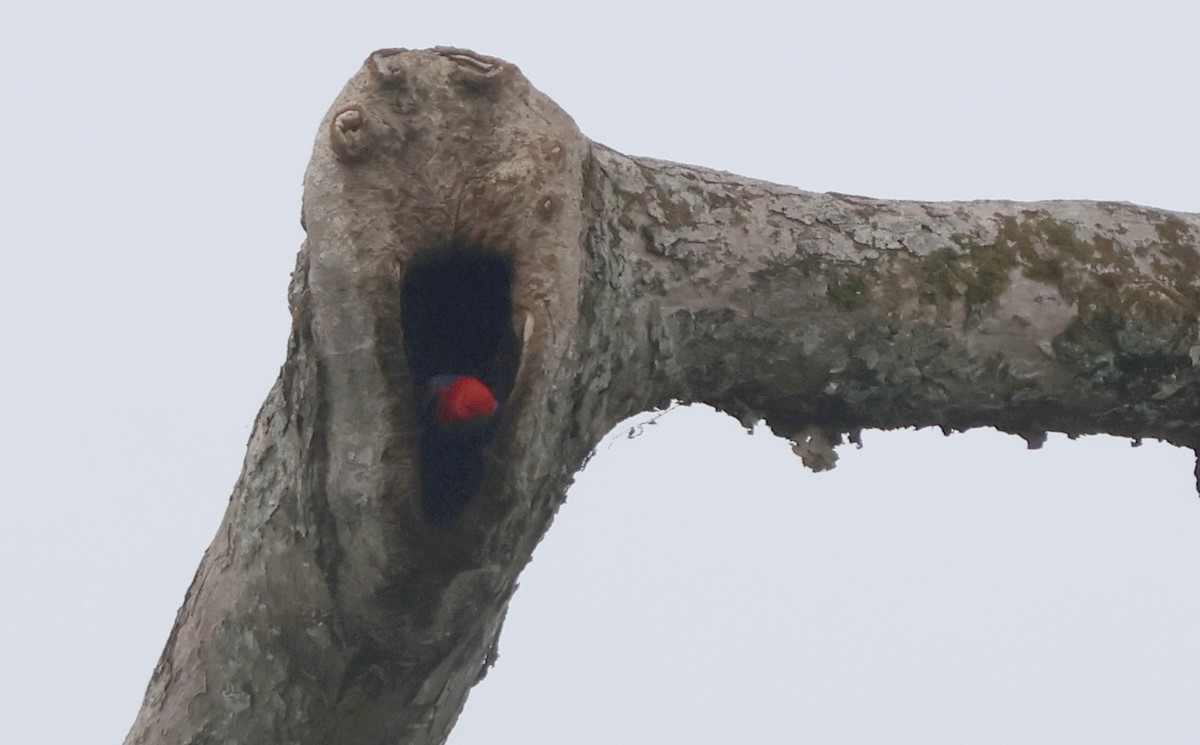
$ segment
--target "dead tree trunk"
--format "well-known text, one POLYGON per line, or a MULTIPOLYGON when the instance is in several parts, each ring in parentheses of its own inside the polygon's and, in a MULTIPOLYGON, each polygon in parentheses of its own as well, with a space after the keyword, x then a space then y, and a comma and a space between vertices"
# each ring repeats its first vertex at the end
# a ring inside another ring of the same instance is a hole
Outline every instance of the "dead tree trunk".
POLYGON ((706 402, 747 422, 763 418, 815 469, 832 465, 832 446, 863 428, 993 426, 1038 443, 1046 431, 1152 437, 1194 448, 1200 440, 1200 217, 1114 203, 915 203, 813 193, 693 167, 622 155, 584 139, 570 118, 505 62, 458 50, 378 51, 346 87, 322 124, 306 179, 303 216, 307 234, 288 293, 294 321, 286 362, 256 421, 242 473, 217 536, 200 564, 126 743, 441 743, 455 721, 469 690, 488 668, 516 580, 593 445, 622 418, 671 401, 706 402), (422 512, 420 381, 456 366, 474 370, 501 393, 501 422, 487 449, 484 481, 461 515, 447 527, 430 526, 422 512))

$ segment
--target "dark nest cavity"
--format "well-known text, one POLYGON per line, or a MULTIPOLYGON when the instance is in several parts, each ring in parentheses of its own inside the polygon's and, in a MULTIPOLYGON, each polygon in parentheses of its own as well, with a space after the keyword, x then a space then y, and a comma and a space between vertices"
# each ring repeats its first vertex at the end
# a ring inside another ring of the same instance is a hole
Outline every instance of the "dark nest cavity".
POLYGON ((421 467, 422 512, 429 523, 442 526, 454 521, 485 479, 484 450, 494 431, 494 426, 469 438, 443 433, 431 418, 425 392, 427 382, 437 374, 468 375, 481 379, 493 392, 502 406, 511 390, 520 355, 519 343, 512 330, 512 270, 507 260, 479 252, 462 250, 448 253, 413 267, 406 276, 402 292, 402 314, 406 356, 420 399, 414 403, 422 410, 421 467))

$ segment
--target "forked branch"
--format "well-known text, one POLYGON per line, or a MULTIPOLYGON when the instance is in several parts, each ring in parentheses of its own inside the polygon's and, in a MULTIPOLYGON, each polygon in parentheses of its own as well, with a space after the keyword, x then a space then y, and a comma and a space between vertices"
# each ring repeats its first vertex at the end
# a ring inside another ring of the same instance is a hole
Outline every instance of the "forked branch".
POLYGON ((289 292, 294 323, 286 362, 258 417, 227 513, 186 597, 127 743, 441 743, 474 683, 487 672, 515 581, 594 444, 623 417, 675 400, 707 402, 748 422, 763 417, 817 469, 832 464, 832 445, 863 428, 994 426, 1038 442, 1046 431, 1155 437, 1194 448, 1200 440, 1199 216, 1111 203, 913 203, 813 193, 693 167, 625 156, 587 141, 569 118, 507 63, 458 49, 375 52, 346 87, 321 125, 305 185, 303 219, 307 234, 289 292), (431 521, 422 506, 423 383, 445 373, 476 375, 499 395, 498 421, 485 446, 479 489, 452 519, 431 521))

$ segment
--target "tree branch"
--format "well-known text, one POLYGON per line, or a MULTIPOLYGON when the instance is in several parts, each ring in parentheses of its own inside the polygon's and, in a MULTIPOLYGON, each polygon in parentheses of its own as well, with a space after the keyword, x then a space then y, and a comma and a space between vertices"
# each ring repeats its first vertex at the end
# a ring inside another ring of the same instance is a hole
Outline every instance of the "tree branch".
POLYGON ((583 462, 601 437, 625 416, 672 401, 705 401, 750 422, 761 414, 815 468, 832 464, 832 444, 862 428, 938 425, 950 430, 990 424, 1038 442, 1044 431, 1108 432, 1196 446, 1200 218, 1121 204, 992 202, 923 204, 811 193, 696 168, 621 155, 585 140, 572 121, 507 63, 461 50, 377 51, 349 83, 321 125, 305 185, 303 220, 307 233, 288 294, 294 323, 286 362, 257 419, 244 468, 217 536, 200 565, 126 743, 443 743, 472 685, 486 673, 517 578, 583 462), (431 526, 421 509, 421 383, 447 371, 480 375, 500 395, 500 423, 486 448, 483 485, 451 526, 431 526), (455 261, 456 272, 417 271, 455 261))
POLYGON ((1199 217, 1116 203, 1060 202, 915 203, 806 192, 693 167, 625 156, 597 146, 592 191, 603 203, 588 220, 594 234, 620 248, 620 273, 631 284, 629 309, 643 327, 644 366, 631 373, 633 387, 653 379, 662 397, 705 402, 747 420, 761 412, 778 433, 795 437, 823 430, 830 442, 862 428, 992 426, 1040 442, 1047 430, 1152 437, 1193 448, 1197 443, 1198 403, 1194 365, 1200 360, 1199 217))

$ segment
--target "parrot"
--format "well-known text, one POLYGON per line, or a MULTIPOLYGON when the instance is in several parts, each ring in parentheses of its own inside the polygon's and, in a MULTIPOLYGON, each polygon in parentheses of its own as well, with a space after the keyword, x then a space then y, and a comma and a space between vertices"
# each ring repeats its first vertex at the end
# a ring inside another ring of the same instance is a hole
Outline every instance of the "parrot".
POLYGON ((468 437, 484 431, 497 411, 498 404, 495 396, 485 383, 475 377, 464 375, 443 374, 432 377, 426 385, 426 400, 437 425, 445 432, 461 437, 468 437))
POLYGON ((422 510, 428 522, 436 526, 447 525, 456 518, 482 482, 484 474, 483 446, 488 442, 499 405, 491 389, 482 381, 472 376, 456 374, 438 374, 425 383, 424 429, 421 441, 422 510))

